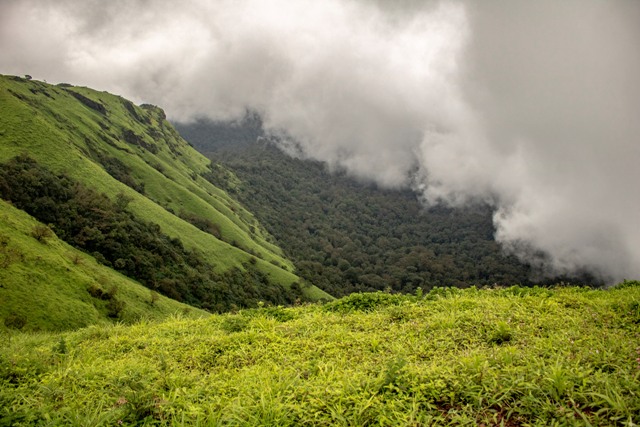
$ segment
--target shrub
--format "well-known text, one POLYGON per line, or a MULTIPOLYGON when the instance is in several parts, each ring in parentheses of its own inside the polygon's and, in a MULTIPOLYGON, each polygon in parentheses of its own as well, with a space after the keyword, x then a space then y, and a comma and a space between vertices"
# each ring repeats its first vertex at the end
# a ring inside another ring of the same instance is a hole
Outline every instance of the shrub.
POLYGON ((120 318, 124 309, 127 304, 123 301, 119 300, 116 298, 110 298, 106 305, 107 311, 107 315, 111 318, 116 319, 120 318))
POLYGON ((380 380, 378 391, 384 391, 393 392, 405 389, 405 384, 403 384, 403 375, 407 362, 403 357, 399 356, 389 361, 380 380))
POLYGON ((18 260, 24 260, 24 254, 18 249, 14 247, 10 246, 10 237, 5 235, 0 235, 0 268, 7 268, 14 262, 18 260))
POLYGON ((93 100, 79 93, 69 89, 65 88, 66 91, 84 105, 104 115, 107 113, 105 106, 101 103, 93 100))
POLYGON ((640 286, 640 281, 638 280, 629 280, 625 279, 624 281, 614 286, 614 289, 620 289, 640 286))
POLYGON ((15 313, 11 313, 4 319, 4 324, 7 328, 21 330, 19 329, 23 329, 27 322, 27 318, 24 315, 15 313))
POLYGON ((221 329, 228 333, 240 332, 247 328, 249 321, 245 318, 237 315, 225 317, 221 324, 221 329))
POLYGON ((506 322, 500 320, 495 326, 490 336, 489 337, 488 342, 492 344, 496 344, 500 345, 507 342, 511 341, 513 336, 511 328, 506 322))
POLYGON ((68 350, 67 343, 64 337, 60 337, 58 343, 54 346, 52 350, 54 353, 64 355, 62 354, 67 354, 68 350))
POLYGON ((160 296, 156 291, 152 290, 150 290, 150 304, 153 305, 159 300, 160 296))
POLYGON ((42 243, 46 243, 46 241, 54 235, 54 234, 50 228, 42 224, 37 224, 39 225, 34 226, 33 231, 32 229, 31 236, 37 240, 42 243))
POLYGON ((259 310, 259 313, 263 313, 265 316, 270 317, 280 322, 286 322, 292 320, 296 318, 296 316, 292 310, 288 310, 281 306, 277 306, 275 307, 267 307, 259 310))
POLYGON ((75 253, 71 254, 71 261, 72 261, 74 265, 81 265, 83 264, 83 260, 82 256, 78 253, 75 253))
POLYGON ((361 311, 368 312, 380 307, 386 307, 400 304, 403 297, 398 295, 380 292, 376 292, 372 293, 355 293, 325 305, 324 307, 326 311, 340 312, 361 311))
POLYGON ((95 284, 92 284, 87 288, 87 292, 94 298, 102 299, 106 299, 107 292, 106 294, 103 289, 95 284))

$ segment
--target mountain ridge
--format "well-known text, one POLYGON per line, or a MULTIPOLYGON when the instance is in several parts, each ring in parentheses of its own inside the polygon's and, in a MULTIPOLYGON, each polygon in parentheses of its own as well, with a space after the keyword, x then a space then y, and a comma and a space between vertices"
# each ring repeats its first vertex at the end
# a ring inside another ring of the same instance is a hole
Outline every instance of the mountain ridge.
POLYGON ((210 267, 212 280, 252 281, 253 291, 246 295, 246 304, 255 306, 262 298, 269 298, 270 291, 260 297, 260 290, 266 286, 288 294, 293 284, 300 297, 306 300, 331 299, 330 295, 301 280, 293 271, 293 266, 252 214, 223 190, 212 184, 206 178, 214 168, 211 162, 185 142, 168 122, 162 109, 151 105, 136 106, 124 98, 104 92, 65 84, 54 85, 15 76, 0 76, 0 160, 2 164, 26 154, 53 174, 80 183, 98 194, 103 194, 113 201, 120 197, 127 200, 127 209, 133 215, 158 226, 160 231, 171 239, 179 239, 185 250, 200 254, 210 267), (232 280, 228 274, 239 276, 232 280))

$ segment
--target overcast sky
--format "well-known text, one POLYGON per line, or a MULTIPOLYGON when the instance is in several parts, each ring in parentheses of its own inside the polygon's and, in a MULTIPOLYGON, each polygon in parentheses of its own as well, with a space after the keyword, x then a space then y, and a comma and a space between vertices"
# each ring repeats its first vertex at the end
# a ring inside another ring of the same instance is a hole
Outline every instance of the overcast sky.
POLYGON ((473 201, 490 201, 495 207, 496 236, 504 248, 526 259, 541 252, 547 255, 542 267, 552 273, 569 273, 586 269, 610 281, 640 277, 640 1, 630 0, 443 1, 325 0, 195 0, 178 2, 165 0, 0 0, 0 73, 31 76, 54 83, 65 82, 111 91, 136 101, 162 105, 171 119, 184 121, 200 117, 233 120, 249 108, 260 112, 270 133, 279 136, 285 150, 319 160, 386 187, 412 187, 426 203, 464 204, 473 201))

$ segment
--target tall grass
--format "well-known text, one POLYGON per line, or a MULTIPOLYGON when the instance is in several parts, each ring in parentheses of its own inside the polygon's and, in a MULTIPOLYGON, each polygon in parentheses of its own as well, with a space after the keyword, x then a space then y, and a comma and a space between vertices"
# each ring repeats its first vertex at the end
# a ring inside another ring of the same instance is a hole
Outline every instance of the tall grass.
POLYGON ((0 352, 0 425, 188 425, 265 425, 269 426, 328 425, 507 425, 634 425, 640 422, 639 319, 635 308, 640 300, 640 285, 627 286, 606 291, 577 288, 434 291, 422 296, 355 295, 323 306, 311 305, 292 308, 268 307, 196 320, 175 317, 166 322, 93 327, 66 334, 19 334, 8 337, 8 343, 0 352))

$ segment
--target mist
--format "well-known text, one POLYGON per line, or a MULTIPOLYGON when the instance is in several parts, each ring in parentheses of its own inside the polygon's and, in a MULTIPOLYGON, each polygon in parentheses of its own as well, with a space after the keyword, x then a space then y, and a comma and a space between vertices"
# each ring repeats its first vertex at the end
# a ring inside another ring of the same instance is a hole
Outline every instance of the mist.
POLYGON ((54 83, 65 82, 111 91, 133 100, 161 105, 174 122, 200 119, 229 120, 241 117, 248 108, 261 114, 266 129, 288 154, 324 161, 329 167, 388 188, 413 188, 426 205, 442 203, 454 206, 482 202, 495 206, 496 238, 506 251, 534 264, 548 275, 589 272, 609 282, 640 277, 640 167, 640 48, 640 2, 627 1, 410 1, 392 2, 356 0, 229 0, 179 2, 143 0, 88 1, 4 0, 0 5, 0 73, 31 76, 54 83))

